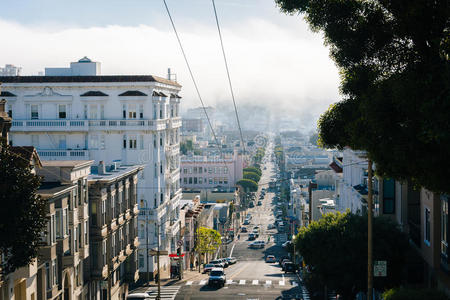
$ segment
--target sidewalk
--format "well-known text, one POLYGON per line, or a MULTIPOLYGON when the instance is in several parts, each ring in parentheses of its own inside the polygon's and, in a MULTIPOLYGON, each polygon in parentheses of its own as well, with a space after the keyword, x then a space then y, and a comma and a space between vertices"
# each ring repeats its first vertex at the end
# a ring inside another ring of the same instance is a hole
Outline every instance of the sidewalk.
MULTIPOLYGON (((185 270, 183 273, 183 277, 181 280, 177 279, 163 278, 161 280, 161 286, 169 286, 187 281, 191 281, 200 280, 206 278, 207 278, 207 274, 203 274, 198 272, 198 269, 197 269, 193 271, 189 270, 185 270)), ((149 287, 156 287, 157 285, 158 284, 153 281, 149 284, 149 287)))

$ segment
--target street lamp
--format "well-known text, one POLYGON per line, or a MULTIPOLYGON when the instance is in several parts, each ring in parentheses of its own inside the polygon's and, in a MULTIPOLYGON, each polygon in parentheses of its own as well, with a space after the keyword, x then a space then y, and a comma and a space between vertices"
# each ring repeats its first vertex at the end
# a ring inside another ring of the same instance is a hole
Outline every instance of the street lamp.
POLYGON ((294 253, 293 252, 294 261, 294 266, 296 263, 295 248, 295 235, 292 235, 292 241, 293 245, 294 249, 293 247, 294 253))

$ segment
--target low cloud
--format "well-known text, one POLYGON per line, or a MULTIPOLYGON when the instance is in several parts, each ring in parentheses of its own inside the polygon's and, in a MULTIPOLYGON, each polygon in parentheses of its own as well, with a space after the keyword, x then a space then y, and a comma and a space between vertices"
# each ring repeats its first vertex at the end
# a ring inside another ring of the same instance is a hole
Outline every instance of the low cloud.
MULTIPOLYGON (((338 72, 319 36, 308 31, 306 25, 298 19, 298 25, 292 28, 285 28, 261 19, 248 19, 240 23, 223 29, 223 36, 233 84, 238 105, 253 104, 265 106, 277 115, 294 119, 297 124, 302 124, 301 116, 308 116, 303 127, 309 128, 313 127, 318 116, 333 102, 338 101, 338 72)), ((48 67, 66 67, 71 62, 85 56, 102 63, 102 74, 149 74, 166 76, 167 68, 171 68, 182 85, 183 103, 184 108, 192 107, 200 105, 171 27, 166 29, 142 25, 136 27, 114 26, 83 28, 66 28, 58 29, 57 25, 39 27, 22 25, 0 19, 0 29, 2 33, 2 54, 0 58, 0 65, 8 63, 23 67, 23 75, 34 75, 48 67)), ((185 25, 178 28, 186 52, 206 105, 213 105, 227 103, 232 104, 217 32, 213 26, 208 27, 201 24, 196 24, 190 27, 185 25)))

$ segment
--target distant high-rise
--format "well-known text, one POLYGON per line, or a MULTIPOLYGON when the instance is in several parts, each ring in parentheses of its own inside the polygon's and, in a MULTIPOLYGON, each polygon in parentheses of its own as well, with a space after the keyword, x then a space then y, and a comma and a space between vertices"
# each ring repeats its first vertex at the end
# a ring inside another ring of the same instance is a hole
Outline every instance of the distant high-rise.
POLYGON ((20 76, 20 73, 22 69, 21 67, 17 67, 11 64, 6 64, 5 67, 0 67, 0 76, 20 76))

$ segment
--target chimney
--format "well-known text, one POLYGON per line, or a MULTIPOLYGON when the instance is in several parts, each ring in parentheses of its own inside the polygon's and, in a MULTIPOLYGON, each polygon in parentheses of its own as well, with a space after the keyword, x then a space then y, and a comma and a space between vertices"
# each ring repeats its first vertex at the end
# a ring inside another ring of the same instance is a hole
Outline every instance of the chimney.
POLYGON ((100 175, 104 175, 106 174, 106 170, 105 166, 104 161, 99 161, 98 168, 98 174, 100 175))
POLYGON ((168 80, 171 80, 171 70, 172 69, 168 68, 168 72, 167 77, 168 80))

